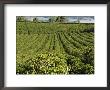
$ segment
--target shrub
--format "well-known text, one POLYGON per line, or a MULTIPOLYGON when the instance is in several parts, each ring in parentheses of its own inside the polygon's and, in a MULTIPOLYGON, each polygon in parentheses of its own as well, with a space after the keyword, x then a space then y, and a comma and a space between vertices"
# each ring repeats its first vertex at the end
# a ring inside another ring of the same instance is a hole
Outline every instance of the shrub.
POLYGON ((67 59, 67 63, 69 67, 69 72, 68 70, 69 74, 93 74, 94 72, 94 67, 92 65, 83 63, 80 58, 69 55, 67 59))
POLYGON ((23 63, 21 63, 17 62, 17 73, 20 74, 67 74, 68 72, 68 67, 66 63, 66 59, 64 59, 53 54, 39 54, 33 57, 28 58, 28 60, 27 60, 23 63))
POLYGON ((92 47, 86 47, 86 49, 84 49, 83 54, 83 60, 82 60, 85 64, 89 64, 93 66, 94 64, 94 48, 92 47))

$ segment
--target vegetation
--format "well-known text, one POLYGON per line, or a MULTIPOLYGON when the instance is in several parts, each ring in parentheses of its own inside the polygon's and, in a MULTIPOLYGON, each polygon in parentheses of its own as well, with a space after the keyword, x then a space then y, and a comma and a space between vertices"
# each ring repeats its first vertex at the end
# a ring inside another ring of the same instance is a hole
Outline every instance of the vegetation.
POLYGON ((61 23, 65 21, 65 17, 57 17, 55 20, 55 17, 50 19, 51 20, 49 21, 53 23, 39 23, 38 22, 36 18, 33 19, 33 21, 28 21, 28 22, 17 19, 16 26, 16 42, 17 40, 16 47, 16 73, 19 74, 64 74, 94 74, 94 24, 85 24, 79 23, 75 24, 61 23))

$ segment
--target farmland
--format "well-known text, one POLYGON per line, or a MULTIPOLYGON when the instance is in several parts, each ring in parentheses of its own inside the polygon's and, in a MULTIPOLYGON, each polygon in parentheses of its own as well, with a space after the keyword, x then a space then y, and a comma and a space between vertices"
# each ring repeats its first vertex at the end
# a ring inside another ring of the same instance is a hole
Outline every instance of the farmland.
POLYGON ((53 75, 62 74, 68 75, 69 74, 94 74, 94 24, 88 23, 75 23, 71 24, 65 23, 44 23, 26 22, 16 22, 16 74, 49 74, 53 75))

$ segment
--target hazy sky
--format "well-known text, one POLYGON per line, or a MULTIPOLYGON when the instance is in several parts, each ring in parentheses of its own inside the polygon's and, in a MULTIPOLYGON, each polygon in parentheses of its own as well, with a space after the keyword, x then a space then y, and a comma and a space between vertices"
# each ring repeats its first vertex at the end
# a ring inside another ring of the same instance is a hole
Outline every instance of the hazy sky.
MULTIPOLYGON (((77 17, 78 18, 80 19, 80 23, 94 23, 94 16, 67 16, 67 18, 68 22, 72 22, 77 21, 77 17)), ((29 20, 33 20, 33 18, 37 17, 39 21, 40 20, 43 21, 41 20, 46 21, 50 20, 49 19, 49 16, 25 16, 25 18, 29 20)))

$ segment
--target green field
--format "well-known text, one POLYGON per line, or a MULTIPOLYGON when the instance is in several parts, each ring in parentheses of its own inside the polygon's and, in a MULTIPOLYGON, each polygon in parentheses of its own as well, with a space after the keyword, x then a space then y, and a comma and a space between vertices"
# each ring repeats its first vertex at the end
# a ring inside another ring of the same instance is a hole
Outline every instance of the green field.
POLYGON ((94 74, 94 24, 72 23, 74 24, 62 23, 45 23, 25 22, 16 22, 16 74, 55 74, 53 75, 60 74, 94 74))

